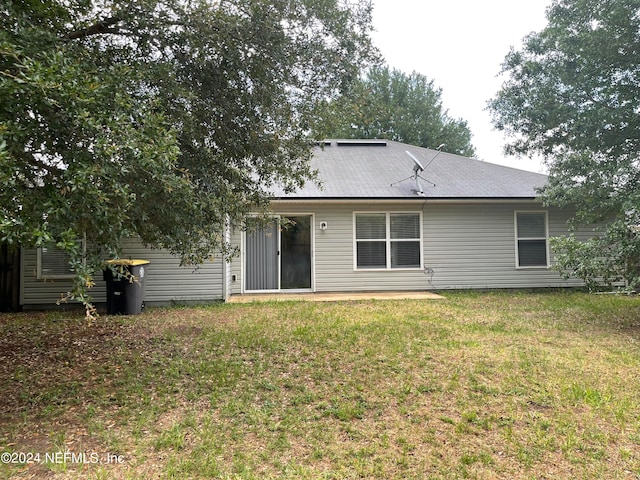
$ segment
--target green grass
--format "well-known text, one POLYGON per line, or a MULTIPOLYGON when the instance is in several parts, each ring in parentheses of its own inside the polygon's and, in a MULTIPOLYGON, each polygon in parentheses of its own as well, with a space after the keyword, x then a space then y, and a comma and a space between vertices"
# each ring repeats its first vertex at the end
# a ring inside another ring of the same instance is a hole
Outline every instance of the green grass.
POLYGON ((99 463, 0 464, 0 478, 219 478, 223 479, 464 478, 602 478, 640 478, 640 298, 570 292, 534 293, 447 293, 444 301, 294 302, 152 309, 136 317, 100 317, 91 325, 75 314, 43 313, 0 315, 0 376, 4 400, 0 405, 0 451, 9 453, 62 451, 99 453, 99 463), (123 462, 103 462, 106 455, 119 455, 123 462))

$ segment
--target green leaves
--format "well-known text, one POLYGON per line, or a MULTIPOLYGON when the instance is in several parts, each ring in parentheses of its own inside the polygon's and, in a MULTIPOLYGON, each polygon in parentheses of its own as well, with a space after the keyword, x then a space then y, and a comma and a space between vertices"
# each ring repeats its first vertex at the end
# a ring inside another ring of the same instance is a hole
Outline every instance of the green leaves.
POLYGON ((638 284, 637 256, 640 250, 637 227, 640 208, 640 167, 639 163, 640 145, 640 6, 640 0, 556 0, 547 11, 548 27, 526 37, 521 51, 512 50, 505 59, 502 72, 509 76, 495 98, 489 102, 494 124, 515 138, 506 150, 514 154, 544 154, 549 165, 550 180, 541 193, 546 204, 576 209, 574 223, 608 223, 598 237, 580 246, 573 237, 556 240, 558 268, 584 279, 590 287, 600 282, 607 284, 623 280, 633 287, 638 284))
POLYGON ((471 143, 471 133, 465 121, 450 118, 442 106, 440 89, 435 88, 433 82, 415 72, 409 75, 388 67, 374 67, 367 72, 367 76, 357 82, 351 92, 327 107, 328 115, 328 136, 335 138, 382 138, 434 149, 443 142, 445 151, 471 157, 475 155, 475 150, 471 143))
POLYGON ((610 0, 605 2, 589 0, 556 0, 547 12, 549 24, 543 31, 525 37, 522 50, 510 52, 505 59, 502 73, 509 75, 501 90, 489 104, 496 127, 517 136, 508 149, 515 153, 537 152, 547 156, 570 150, 588 150, 615 155, 637 151, 640 146, 636 108, 640 91, 637 57, 640 52, 640 17, 637 13, 640 6, 638 0, 610 0))
POLYGON ((200 263, 226 247, 220 232, 227 223, 242 226, 247 212, 265 210, 273 184, 293 189, 314 177, 308 164, 311 148, 306 135, 316 122, 316 105, 342 92, 375 55, 369 38, 370 2, 316 2, 249 0, 226 1, 130 0, 72 1, 30 5, 12 2, 0 13, 0 164, 0 178, 6 186, 0 193, 0 235, 28 247, 45 240, 62 245, 77 265, 87 266, 69 296, 85 299, 88 270, 98 267, 107 255, 118 254, 123 237, 137 236, 150 246, 168 249, 190 263, 200 263), (79 252, 63 239, 70 232, 87 240, 87 252, 79 252))

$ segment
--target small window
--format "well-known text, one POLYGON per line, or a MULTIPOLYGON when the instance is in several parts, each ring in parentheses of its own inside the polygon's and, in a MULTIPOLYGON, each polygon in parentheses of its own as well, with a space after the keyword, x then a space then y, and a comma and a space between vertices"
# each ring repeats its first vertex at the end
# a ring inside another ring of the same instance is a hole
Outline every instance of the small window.
POLYGON ((355 221, 357 253, 357 268, 366 269, 383 269, 387 267, 386 214, 358 214, 355 221))
POLYGON ((419 213, 364 213, 355 215, 355 269, 421 269, 421 258, 422 254, 421 241, 421 219, 419 213))
POLYGON ((516 230, 516 265, 518 268, 549 267, 548 242, 547 212, 516 212, 515 216, 516 230))
POLYGON ((37 279, 60 279, 73 278, 74 273, 69 264, 70 258, 67 252, 55 246, 39 247, 37 254, 37 279))

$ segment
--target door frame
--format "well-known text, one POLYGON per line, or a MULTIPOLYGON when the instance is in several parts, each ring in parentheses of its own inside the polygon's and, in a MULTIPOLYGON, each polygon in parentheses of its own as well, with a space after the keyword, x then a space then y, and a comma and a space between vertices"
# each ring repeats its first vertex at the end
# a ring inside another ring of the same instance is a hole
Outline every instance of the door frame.
POLYGON ((247 279, 246 274, 247 232, 243 231, 241 237, 241 245, 240 266, 242 278, 241 285, 241 294, 274 293, 307 293, 316 291, 315 280, 315 214, 306 212, 288 212, 271 215, 270 218, 277 221, 278 277, 278 288, 269 290, 247 290, 246 285, 247 279), (282 278, 281 245, 281 218, 285 217, 310 217, 310 262, 311 288, 297 289, 281 289, 282 278))

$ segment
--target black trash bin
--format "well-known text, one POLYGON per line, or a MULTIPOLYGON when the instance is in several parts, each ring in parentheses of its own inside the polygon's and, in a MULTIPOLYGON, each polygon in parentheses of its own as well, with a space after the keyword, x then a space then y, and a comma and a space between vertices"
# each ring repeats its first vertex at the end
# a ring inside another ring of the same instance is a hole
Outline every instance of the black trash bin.
POLYGON ((146 272, 149 261, 143 260, 115 259, 106 262, 107 266, 103 272, 103 277, 106 282, 107 292, 107 314, 112 315, 133 315, 140 314, 144 306, 144 300, 146 272), (118 272, 114 274, 112 267, 118 272))

